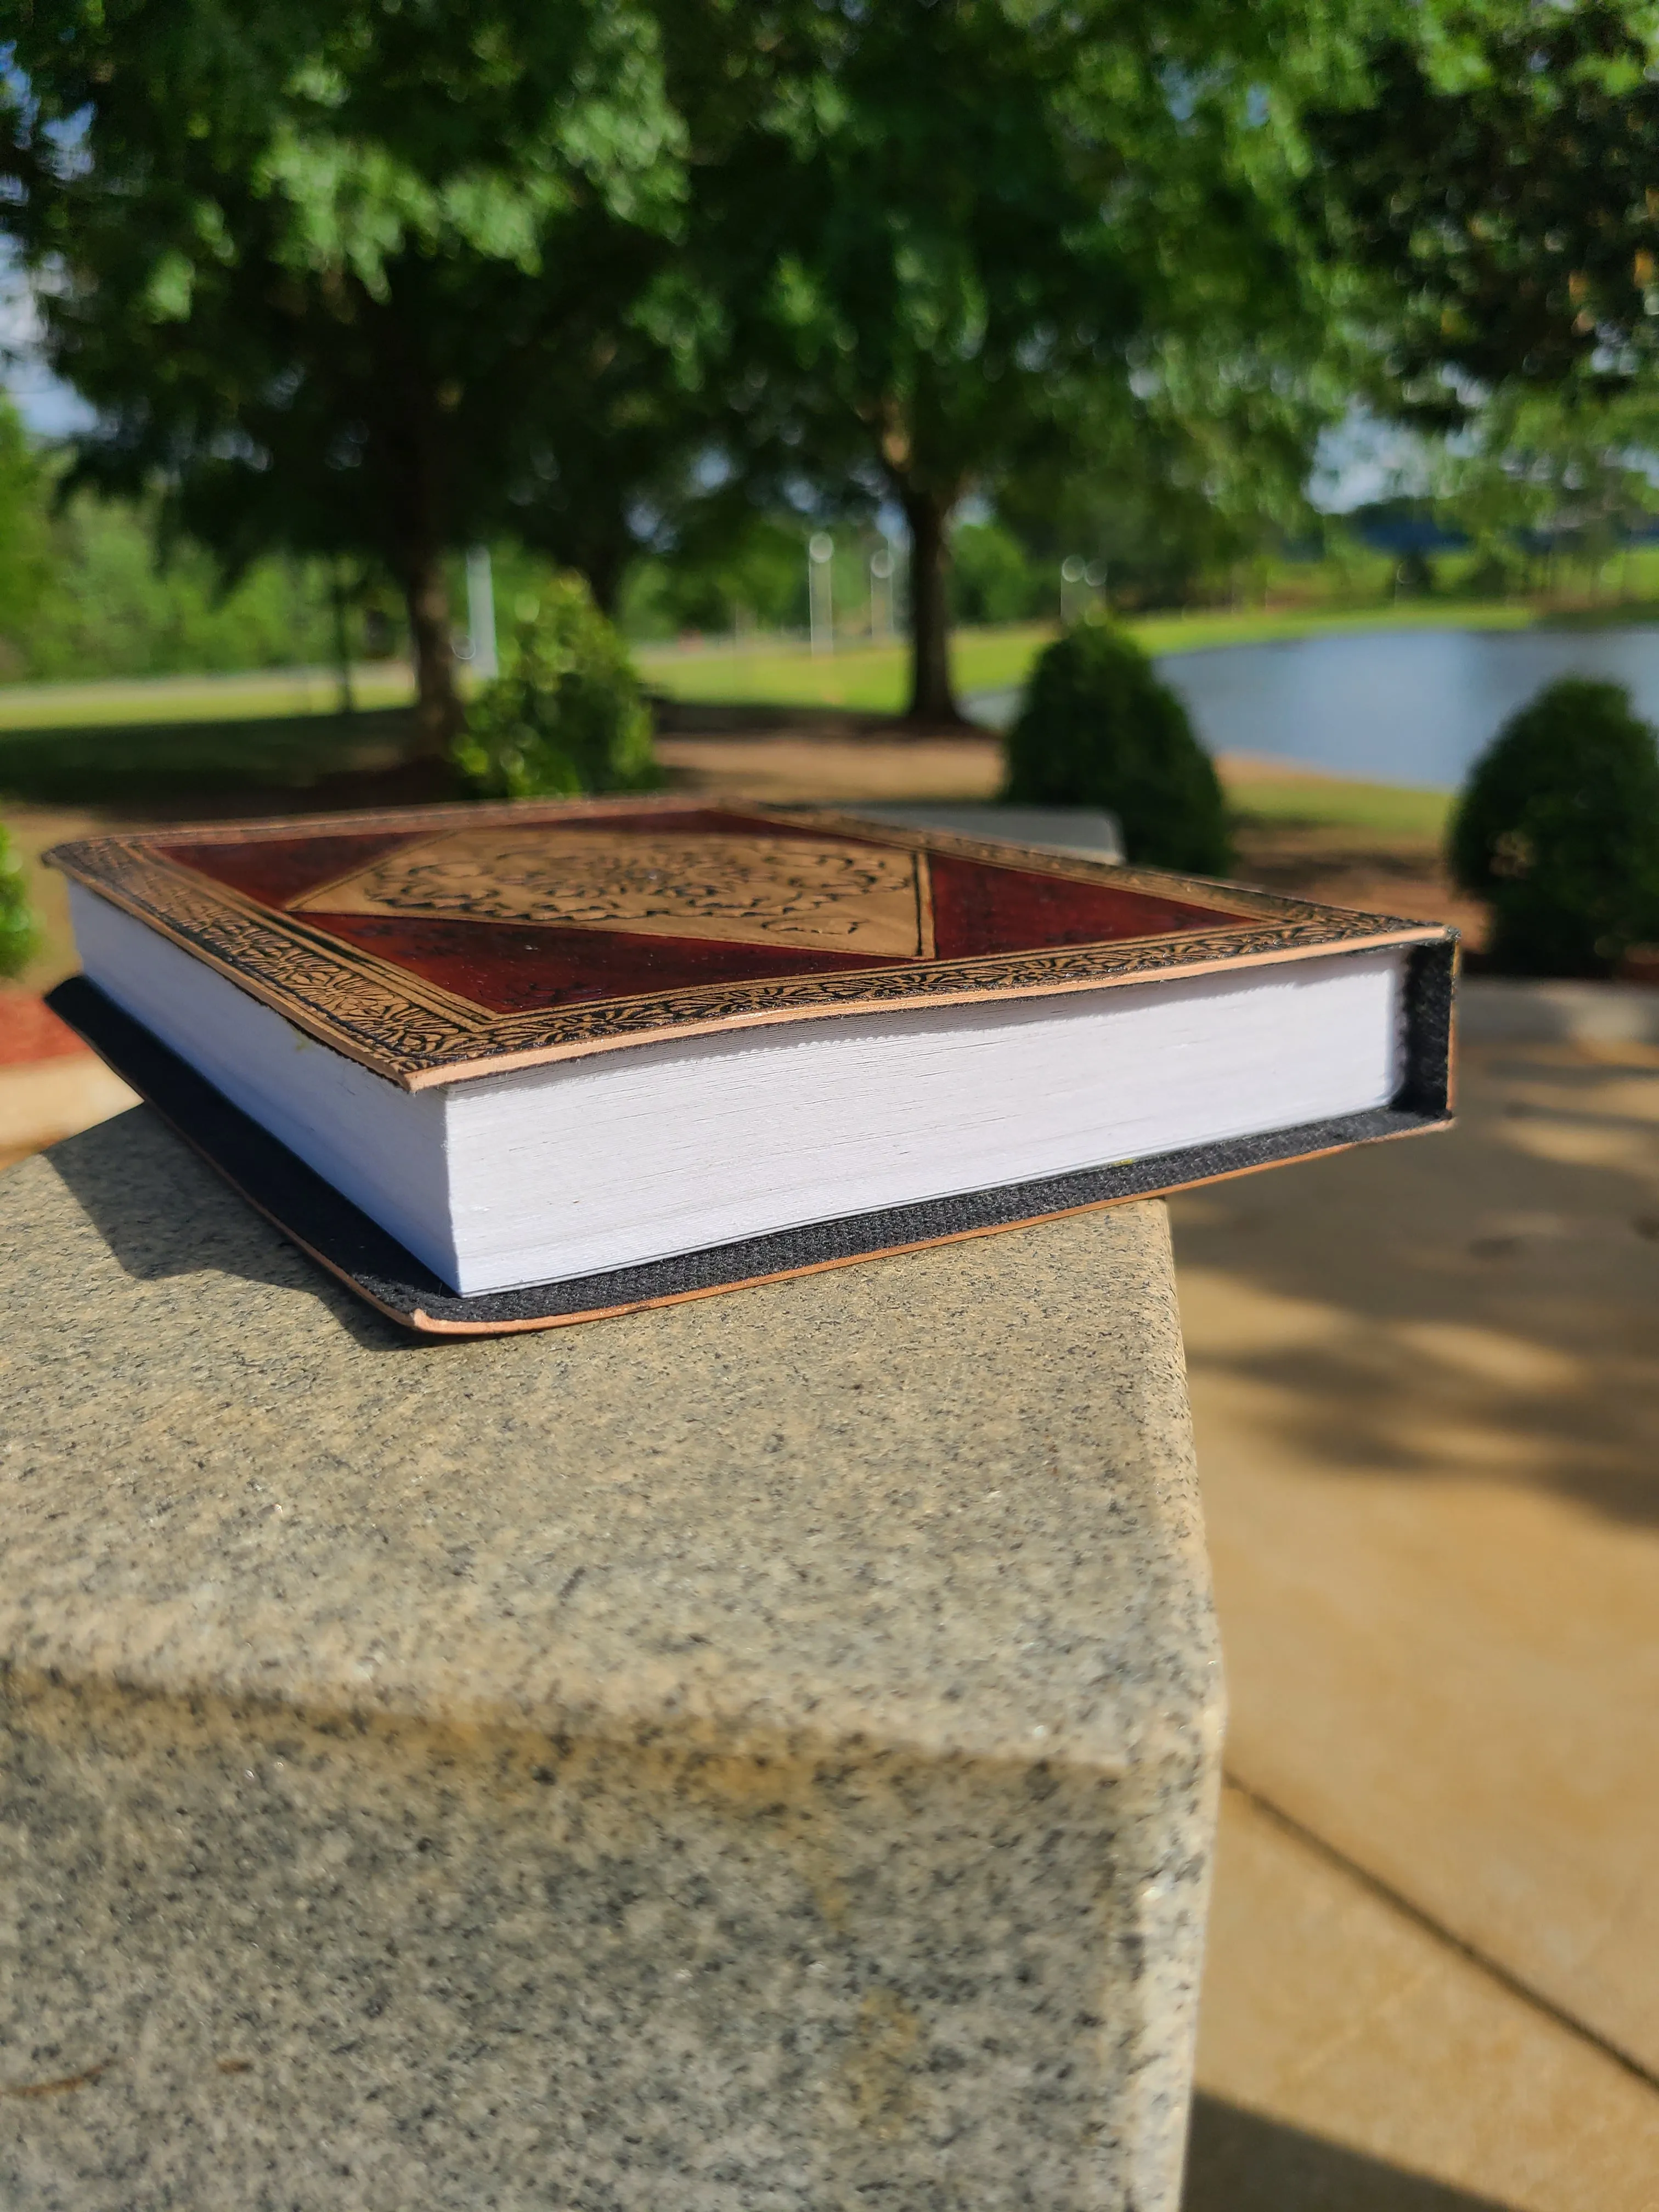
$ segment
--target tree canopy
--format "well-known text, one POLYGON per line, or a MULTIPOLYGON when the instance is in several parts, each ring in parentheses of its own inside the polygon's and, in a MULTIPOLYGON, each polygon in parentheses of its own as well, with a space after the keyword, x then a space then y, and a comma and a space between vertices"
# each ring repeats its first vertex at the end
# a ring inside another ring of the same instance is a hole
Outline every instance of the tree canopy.
MULTIPOLYGON (((810 478, 823 496, 897 503, 909 527, 915 655, 911 713, 927 720, 955 715, 946 650, 945 570, 950 519, 965 493, 1073 464, 1103 418, 1116 436, 1162 406, 1203 414, 1223 384, 1274 399, 1324 351, 1334 323, 1329 274, 1297 183, 1303 106, 1358 96, 1360 48, 1322 7, 1298 0, 1143 0, 1032 4, 1032 0, 902 0, 875 9, 845 2, 774 20, 774 93, 714 177, 698 179, 696 228, 721 256, 708 289, 726 323, 732 438, 750 464, 810 478)), ((1404 9, 1355 9, 1355 30, 1406 17, 1404 9)))
MULTIPOLYGON (((1339 398, 1361 302, 1350 261, 1383 265, 1399 240, 1386 178, 1422 149, 1415 140, 1372 157, 1396 119, 1344 120, 1415 70, 1425 114, 1448 76, 1435 8, 1394 0, 32 0, 0 82, 0 215, 36 278, 52 362, 98 410, 71 479, 127 491, 159 484, 167 515, 236 569, 270 546, 383 563, 406 598, 428 741, 445 744, 456 726, 444 556, 501 530, 582 570, 605 605, 641 544, 718 540, 730 519, 768 504, 811 517, 896 504, 911 535, 912 714, 924 722, 954 717, 947 647, 949 530, 963 497, 1023 484, 1030 501, 1069 499, 1083 468, 1145 488, 1160 468, 1190 506, 1289 506, 1316 428, 1339 398), (1330 183, 1341 161, 1360 179, 1345 198, 1330 183)), ((1617 0, 1595 0, 1571 18, 1621 23, 1617 0)))
POLYGON ((616 355, 615 320, 637 297, 682 219, 684 131, 667 94, 655 20, 623 0, 429 0, 404 10, 356 0, 284 0, 252 10, 227 0, 38 0, 15 38, 0 168, 12 189, 8 219, 37 273, 53 363, 99 410, 98 429, 80 441, 79 478, 123 489, 159 478, 175 519, 235 567, 270 544, 368 554, 387 566, 406 596, 428 742, 441 744, 455 726, 443 555, 501 525, 562 414, 591 421, 616 355))
POLYGON ((1419 416, 1442 426, 1460 423, 1485 393, 1502 385, 1597 396, 1629 390, 1659 359, 1659 101, 1649 12, 1634 0, 1521 0, 1483 17, 1461 69, 1449 70, 1433 46, 1391 35, 1371 55, 1376 96, 1367 109, 1332 111, 1312 119, 1313 189, 1345 252, 1385 283, 1379 321, 1393 387, 1419 416))
POLYGON ((15 410, 0 397, 0 605, 13 611, 13 621, 25 623, 31 618, 47 584, 50 565, 43 467, 38 456, 31 451, 15 410))

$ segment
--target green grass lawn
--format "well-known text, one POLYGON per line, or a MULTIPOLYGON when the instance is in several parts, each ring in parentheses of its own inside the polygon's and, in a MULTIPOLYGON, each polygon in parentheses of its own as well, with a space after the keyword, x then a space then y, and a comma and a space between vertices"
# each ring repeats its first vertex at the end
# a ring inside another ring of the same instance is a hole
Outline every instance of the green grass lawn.
MULTIPOLYGON (((635 656, 641 674, 651 688, 686 701, 828 707, 872 713, 899 713, 905 704, 909 666, 902 645, 843 644, 834 653, 815 656, 803 644, 767 642, 752 650, 640 648, 635 656)), ((958 633, 952 647, 957 687, 963 692, 1003 688, 1019 683, 1036 654, 1054 634, 1051 625, 1028 625, 1006 629, 958 633)))
POLYGON ((1245 769, 1227 772, 1224 780, 1230 805, 1243 820, 1280 825, 1345 829, 1385 839, 1427 839, 1438 845, 1443 840, 1455 795, 1443 792, 1355 781, 1313 775, 1259 775, 1245 769))
MULTIPOLYGON (((331 671, 257 671, 228 675, 119 679, 94 682, 0 685, 0 738, 8 731, 39 731, 65 726, 106 727, 154 722, 221 721, 334 714, 338 702, 337 680, 331 671)), ((412 696, 409 671, 398 664, 376 664, 354 672, 354 692, 357 706, 369 709, 408 703, 412 696)))
POLYGON ((1531 627, 1545 618, 1535 606, 1516 600, 1466 601, 1419 599, 1374 607, 1346 608, 1319 607, 1176 611, 1146 616, 1126 625, 1148 652, 1158 654, 1223 646, 1279 641, 1310 635, 1433 629, 1516 629, 1531 627))

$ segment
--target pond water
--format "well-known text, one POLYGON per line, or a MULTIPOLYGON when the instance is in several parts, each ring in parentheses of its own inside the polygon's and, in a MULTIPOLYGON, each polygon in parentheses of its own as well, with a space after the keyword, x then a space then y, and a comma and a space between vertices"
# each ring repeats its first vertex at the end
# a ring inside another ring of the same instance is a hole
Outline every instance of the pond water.
MULTIPOLYGON (((1334 635, 1164 655, 1159 672, 1184 697, 1200 734, 1212 751, 1272 756, 1364 779, 1420 787, 1455 788, 1504 720, 1544 684, 1566 672, 1610 679, 1628 686, 1638 713, 1659 723, 1659 627, 1576 630, 1543 629, 1513 632, 1428 629, 1334 635)), ((1015 710, 1015 693, 980 694, 969 705, 983 720, 1004 726, 1015 710)))

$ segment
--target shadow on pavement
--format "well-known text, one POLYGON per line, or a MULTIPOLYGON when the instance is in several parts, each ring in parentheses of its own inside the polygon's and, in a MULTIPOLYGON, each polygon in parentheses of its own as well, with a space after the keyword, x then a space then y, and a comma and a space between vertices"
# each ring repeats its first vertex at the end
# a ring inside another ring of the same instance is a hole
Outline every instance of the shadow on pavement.
POLYGON ((1468 1476, 1549 1488, 1622 1521, 1659 1523, 1659 1373, 1651 1317, 1659 1306, 1659 1064, 1599 1064, 1568 1048, 1480 1048, 1462 1055, 1459 1126, 1450 1133, 1370 1148, 1192 1194, 1173 1201, 1172 1212, 1192 1372, 1246 1386, 1261 1418, 1329 1473, 1468 1476))
POLYGON ((1194 2100, 1182 2212, 1507 2212, 1499 2203, 1409 2172, 1200 2092, 1194 2100))

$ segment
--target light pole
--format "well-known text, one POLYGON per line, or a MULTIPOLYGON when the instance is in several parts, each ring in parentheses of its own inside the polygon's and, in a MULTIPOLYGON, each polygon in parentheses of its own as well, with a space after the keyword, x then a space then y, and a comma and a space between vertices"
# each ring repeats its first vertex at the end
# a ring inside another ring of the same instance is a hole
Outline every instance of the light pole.
POLYGON ((1060 619, 1062 629, 1066 627, 1071 618, 1071 594, 1074 587, 1084 581, 1086 572, 1085 563, 1080 557, 1074 556, 1063 560, 1060 569, 1060 619))
POLYGON ((474 677, 484 683, 494 679, 499 672, 490 553, 487 546, 479 545, 468 550, 465 564, 468 610, 469 665, 474 677))
POLYGON ((872 641, 891 640, 894 634, 892 581, 896 563, 890 546, 885 544, 871 555, 869 565, 871 585, 870 633, 872 641), (882 619, 878 618, 878 605, 882 607, 882 619))
POLYGON ((808 546, 809 614, 811 652, 815 655, 833 651, 833 616, 830 567, 834 549, 832 537, 826 532, 813 532, 808 546))

